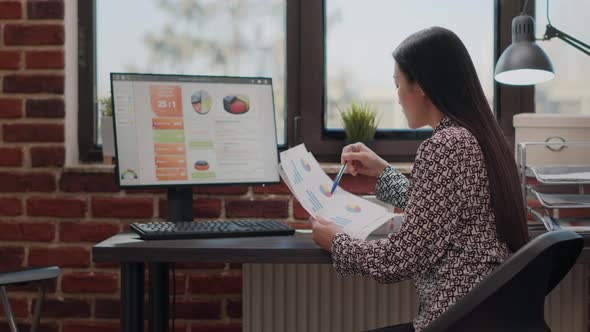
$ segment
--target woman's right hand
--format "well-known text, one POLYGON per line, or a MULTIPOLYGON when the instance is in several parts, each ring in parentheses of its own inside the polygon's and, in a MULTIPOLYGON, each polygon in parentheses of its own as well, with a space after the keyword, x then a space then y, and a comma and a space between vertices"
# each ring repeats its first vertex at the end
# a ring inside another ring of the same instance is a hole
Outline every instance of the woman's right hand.
POLYGON ((362 143, 358 142, 358 143, 351 144, 344 147, 341 156, 341 163, 348 161, 347 167, 347 172, 355 176, 359 174, 371 176, 378 176, 384 170, 388 163, 374 152, 362 143))

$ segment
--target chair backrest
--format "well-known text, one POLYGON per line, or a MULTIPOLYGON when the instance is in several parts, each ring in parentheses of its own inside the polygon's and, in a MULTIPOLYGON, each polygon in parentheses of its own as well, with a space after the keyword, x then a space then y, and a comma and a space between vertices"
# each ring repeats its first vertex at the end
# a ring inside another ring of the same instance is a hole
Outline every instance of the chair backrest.
POLYGON ((460 300, 427 327, 423 332, 440 332, 451 331, 455 332, 470 331, 486 332, 491 331, 509 332, 514 331, 542 332, 550 331, 544 319, 544 298, 561 280, 573 266, 583 247, 584 241, 580 235, 568 230, 558 230, 551 232, 545 233, 530 241, 476 286, 460 300))

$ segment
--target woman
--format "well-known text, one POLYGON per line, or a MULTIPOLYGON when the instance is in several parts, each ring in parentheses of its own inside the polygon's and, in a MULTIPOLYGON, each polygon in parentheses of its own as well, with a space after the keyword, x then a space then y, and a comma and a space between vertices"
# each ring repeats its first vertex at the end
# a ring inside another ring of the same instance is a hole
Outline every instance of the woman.
POLYGON ((390 331, 420 331, 473 288, 480 281, 528 241, 525 210, 522 202, 516 165, 510 149, 485 98, 474 67, 465 46, 453 32, 443 28, 433 27, 413 34, 403 41, 393 53, 395 61, 394 78, 399 101, 411 129, 429 125, 434 128, 432 137, 420 144, 409 180, 360 142, 344 147, 341 161, 348 161, 348 170, 352 175, 363 174, 377 177, 377 198, 404 209, 405 217, 400 230, 384 239, 373 241, 356 240, 343 233, 336 225, 321 218, 311 218, 314 240, 323 248, 332 252, 333 264, 338 273, 345 275, 367 275, 384 284, 413 278, 417 289, 419 301, 418 315, 412 323, 384 329, 390 331))

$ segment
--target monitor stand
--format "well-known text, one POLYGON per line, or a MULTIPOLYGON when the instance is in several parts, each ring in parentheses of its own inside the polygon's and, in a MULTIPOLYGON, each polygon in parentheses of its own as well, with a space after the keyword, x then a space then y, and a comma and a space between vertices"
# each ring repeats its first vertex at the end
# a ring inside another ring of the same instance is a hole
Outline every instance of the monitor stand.
POLYGON ((193 195, 192 188, 188 187, 189 188, 168 188, 167 193, 167 216, 168 221, 172 222, 185 221, 193 221, 193 213, 192 209, 193 201, 193 195))

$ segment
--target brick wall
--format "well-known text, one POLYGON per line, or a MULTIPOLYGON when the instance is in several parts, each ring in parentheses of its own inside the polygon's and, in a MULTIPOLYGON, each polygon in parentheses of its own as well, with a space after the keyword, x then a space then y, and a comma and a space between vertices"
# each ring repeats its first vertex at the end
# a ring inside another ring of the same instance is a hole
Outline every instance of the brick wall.
MULTIPOLYGON (((166 200, 164 192, 151 190, 135 191, 118 191, 112 169, 64 168, 65 152, 65 112, 76 112, 76 109, 64 109, 64 39, 64 3, 60 1, 0 1, 0 270, 32 266, 58 265, 63 269, 59 278, 50 284, 43 312, 42 331, 71 332, 118 331, 120 303, 118 292, 120 286, 118 265, 106 263, 92 263, 91 246, 126 228, 132 221, 166 218, 166 200)), ((220 262, 204 264, 178 264, 176 277, 177 293, 177 331, 241 331, 241 265, 220 262)), ((194 213, 196 219, 249 217, 276 219, 289 222, 296 227, 307 227, 307 214, 291 196, 287 187, 283 184, 270 186, 231 186, 194 188, 194 213)), ((9 292, 13 309, 21 326, 28 329, 36 295, 35 289, 10 287, 9 292)), ((374 180, 344 177, 342 186, 357 194, 373 193, 374 180)), ((0 332, 9 330, 0 308, 0 332)))
MULTIPOLYGON (((60 277, 50 284, 43 315, 42 331, 69 332, 118 331, 119 299, 119 273, 117 264, 92 263, 91 246, 126 228, 129 223, 138 220, 166 218, 165 192, 151 190, 133 191, 118 191, 112 169, 97 168, 93 171, 64 167, 65 151, 64 136, 66 111, 76 113, 76 109, 64 109, 64 39, 64 3, 58 0, 0 1, 0 270, 31 266, 59 265, 62 269, 60 277)), ((220 263, 182 264, 177 267, 177 331, 241 331, 241 265, 220 263)), ((284 184, 268 186, 232 186, 195 188, 193 209, 196 219, 256 217, 283 220, 297 227, 308 227, 307 214, 284 184)), ((13 309, 21 326, 28 327, 36 293, 34 289, 10 287, 9 291, 13 309)), ((344 188, 356 194, 373 194, 375 179, 344 176, 342 183, 344 188)), ((0 332, 9 330, 0 307, 0 332)), ((587 209, 578 211, 569 213, 588 213, 587 209)), ((588 192, 590 188, 584 187, 582 192, 588 192)))

